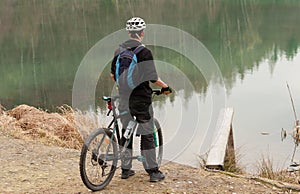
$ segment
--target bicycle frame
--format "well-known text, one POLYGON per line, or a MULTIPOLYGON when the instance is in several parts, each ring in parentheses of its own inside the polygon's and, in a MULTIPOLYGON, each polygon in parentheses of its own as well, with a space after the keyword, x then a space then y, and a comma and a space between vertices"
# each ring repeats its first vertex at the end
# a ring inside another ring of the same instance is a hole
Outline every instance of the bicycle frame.
MULTIPOLYGON (((109 116, 111 113, 112 112, 113 119, 112 120, 109 124, 107 128, 110 129, 112 129, 112 135, 110 141, 112 142, 113 137, 116 135, 117 142, 120 147, 121 143, 120 145, 121 139, 121 135, 119 130, 118 119, 119 119, 121 115, 118 115, 116 110, 115 101, 120 98, 117 96, 111 97, 103 96, 103 98, 102 99, 107 102, 108 113, 105 115, 109 116), (113 129, 112 127, 113 125, 113 129)), ((122 153, 124 153, 126 149, 130 142, 130 138, 126 140, 123 147, 120 151, 121 154, 118 156, 118 160, 121 159, 135 159, 142 160, 144 159, 140 156, 136 156, 126 157, 122 156, 122 153)), ((138 128, 139 124, 138 122, 132 130, 130 137, 134 134, 135 130, 138 128)), ((161 95, 160 90, 152 90, 152 93, 155 95, 161 95)), ((158 137, 154 136, 155 145, 157 146, 157 138, 158 137)))
MULTIPOLYGON (((108 97, 104 96, 103 99, 103 100, 107 102, 107 107, 109 110, 109 111, 106 115, 108 116, 112 113, 113 118, 111 122, 109 123, 108 128, 108 129, 112 129, 112 135, 110 141, 112 142, 113 137, 116 135, 117 142, 120 147, 121 135, 119 129, 118 119, 120 118, 120 115, 117 115, 116 109, 115 102, 119 97, 115 96, 116 97, 108 97), (113 129, 112 127, 113 125, 113 129)), ((126 149, 129 144, 130 139, 127 139, 123 147, 120 151, 120 154, 117 159, 133 159, 142 160, 144 159, 140 156, 134 156, 128 157, 122 156, 122 153, 125 153, 126 149)), ((133 130, 131 136, 132 136, 134 132, 138 127, 139 124, 137 122, 137 125, 131 130, 133 130)), ((108 159, 107 157, 106 160, 112 160, 113 158, 108 159)))

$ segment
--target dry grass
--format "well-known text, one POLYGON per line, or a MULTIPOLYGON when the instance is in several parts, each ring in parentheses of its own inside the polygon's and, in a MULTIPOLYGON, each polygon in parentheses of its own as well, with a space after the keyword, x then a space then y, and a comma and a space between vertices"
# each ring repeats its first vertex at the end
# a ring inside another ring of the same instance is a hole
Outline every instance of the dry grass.
POLYGON ((282 168, 278 168, 274 167, 273 160, 270 156, 266 156, 262 155, 260 160, 256 168, 257 168, 258 176, 270 179, 272 180, 281 181, 294 184, 298 184, 299 177, 299 173, 298 171, 292 172, 287 172, 287 170, 282 168))
POLYGON ((7 134, 11 135, 16 138, 38 140, 48 145, 55 145, 63 147, 79 149, 82 145, 83 141, 80 135, 74 122, 74 114, 71 109, 61 108, 64 112, 60 114, 56 113, 49 113, 27 105, 21 105, 9 111, 1 111, 0 120, 0 125, 2 126, 2 130, 7 134))
POLYGON ((101 115, 100 110, 83 112, 79 111, 74 111, 70 106, 66 105, 58 107, 58 113, 49 113, 31 106, 25 105, 20 105, 11 110, 7 111, 0 105, 0 130, 6 134, 10 135, 16 138, 23 139, 37 140, 47 145, 53 145, 70 148, 80 149, 83 143, 83 141, 91 131, 101 126, 101 120, 100 122, 101 115))
POLYGON ((85 139, 91 131, 96 129, 100 127, 104 127, 103 121, 100 119, 103 118, 103 114, 102 116, 99 108, 97 111, 90 110, 88 111, 83 112, 79 110, 76 110, 73 115, 74 117, 74 123, 77 127, 81 137, 83 138, 81 139, 85 139))
POLYGON ((258 161, 258 165, 257 167, 259 176, 270 179, 273 179, 274 180, 276 176, 275 176, 276 174, 274 170, 274 166, 272 160, 269 156, 267 157, 266 158, 263 154, 259 163, 258 161))
POLYGON ((240 162, 242 158, 241 152, 239 148, 235 150, 226 150, 226 154, 224 164, 224 170, 228 172, 243 174, 244 172, 244 170, 242 166, 241 168, 240 162))
POLYGON ((0 103, 0 116, 5 110, 5 109, 0 103))

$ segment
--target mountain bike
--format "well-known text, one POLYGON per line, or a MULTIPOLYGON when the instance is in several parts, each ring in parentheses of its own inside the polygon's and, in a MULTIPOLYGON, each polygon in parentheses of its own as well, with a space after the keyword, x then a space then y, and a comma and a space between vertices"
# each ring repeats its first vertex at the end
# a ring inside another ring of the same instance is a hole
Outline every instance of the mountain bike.
MULTIPOLYGON (((124 146, 120 146, 121 136, 118 121, 121 115, 116 111, 116 103, 119 98, 118 96, 112 97, 103 96, 102 100, 106 101, 108 110, 107 116, 112 115, 112 120, 107 128, 100 128, 93 131, 86 139, 81 150, 80 161, 79 165, 81 178, 86 187, 93 191, 97 191, 101 190, 109 184, 115 173, 116 169, 121 168, 117 166, 118 160, 122 160, 124 162, 136 159, 141 162, 144 160, 143 156, 132 156, 130 152, 126 149, 132 136, 133 136, 138 128, 139 123, 134 119, 128 123, 133 123, 132 127, 129 133, 124 133, 126 140, 124 146)), ((156 118, 154 120, 154 139, 156 156, 158 165, 160 166, 162 160, 163 150, 163 137, 160 125, 156 118)), ((156 89, 152 91, 153 95, 161 95, 161 90, 156 89)))

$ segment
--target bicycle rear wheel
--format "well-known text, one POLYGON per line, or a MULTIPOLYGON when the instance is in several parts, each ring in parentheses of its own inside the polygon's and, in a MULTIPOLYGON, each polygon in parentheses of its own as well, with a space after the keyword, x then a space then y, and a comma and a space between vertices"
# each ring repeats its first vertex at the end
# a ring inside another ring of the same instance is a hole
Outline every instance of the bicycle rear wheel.
POLYGON ((162 161, 163 155, 163 136, 161 127, 157 119, 154 119, 154 127, 155 125, 154 132, 154 140, 156 153, 156 157, 158 165, 159 166, 160 166, 162 161))
POLYGON ((117 143, 112 133, 109 129, 101 128, 92 132, 85 141, 81 151, 80 160, 79 167, 80 165, 80 172, 81 178, 86 187, 93 191, 98 191, 102 189, 108 185, 114 175, 116 169, 118 157, 118 152, 117 143))

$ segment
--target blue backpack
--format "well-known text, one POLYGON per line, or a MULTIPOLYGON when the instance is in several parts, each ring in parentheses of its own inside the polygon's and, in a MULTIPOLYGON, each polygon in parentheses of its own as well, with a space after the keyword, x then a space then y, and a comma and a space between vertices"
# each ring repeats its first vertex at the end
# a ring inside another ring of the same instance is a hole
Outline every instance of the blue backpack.
POLYGON ((119 89, 124 90, 128 89, 129 90, 133 90, 137 85, 134 84, 133 73, 137 63, 138 63, 136 54, 142 50, 145 46, 144 45, 140 45, 137 47, 132 51, 121 46, 120 45, 120 50, 116 63, 116 68, 115 77, 117 84, 119 87, 119 89))

